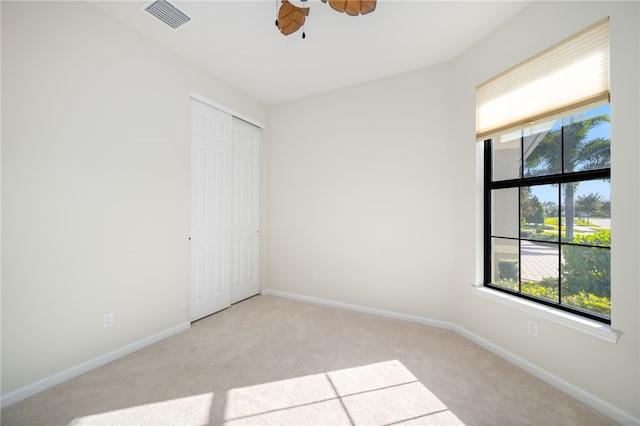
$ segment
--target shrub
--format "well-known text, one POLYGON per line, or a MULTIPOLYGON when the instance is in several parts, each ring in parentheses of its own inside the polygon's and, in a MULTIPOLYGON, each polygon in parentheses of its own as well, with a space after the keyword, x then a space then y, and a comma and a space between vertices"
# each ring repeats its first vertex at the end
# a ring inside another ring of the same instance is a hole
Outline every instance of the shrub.
MULTIPOLYGON (((609 298, 583 292, 569 295, 563 295, 562 300, 562 304, 574 307, 588 312, 610 317, 611 313, 611 302, 609 298)), ((532 296, 556 302, 558 302, 558 279, 553 277, 545 278, 538 282, 523 282, 522 287, 522 292, 532 296)), ((519 287, 518 282, 512 279, 497 280, 496 285, 518 292, 519 287)))
POLYGON ((543 279, 539 282, 524 282, 522 288, 522 292, 536 297, 547 299, 553 301, 558 301, 558 296, 557 279, 551 277, 543 279))
POLYGON ((499 286, 505 288, 516 291, 520 290, 519 289, 519 285, 517 281, 513 279, 498 279, 494 284, 499 286))
POLYGON ((583 309, 587 311, 604 315, 610 318, 611 312, 611 303, 609 297, 603 297, 588 293, 580 292, 580 293, 567 296, 564 296, 562 301, 564 304, 583 309))
POLYGON ((610 230, 606 229, 590 235, 579 235, 574 238, 574 243, 593 245, 599 247, 573 246, 567 245, 563 247, 564 264, 562 268, 563 286, 563 294, 572 295, 583 293, 589 293, 598 297, 610 298, 610 250, 602 247, 610 245, 610 230))
POLYGON ((518 273, 519 266, 518 265, 518 259, 498 259, 498 278, 504 280, 512 280, 517 282, 518 278, 519 278, 518 273))
POLYGON ((544 232, 536 236, 536 240, 547 241, 557 242, 558 240, 558 234, 556 233, 548 233, 544 232))

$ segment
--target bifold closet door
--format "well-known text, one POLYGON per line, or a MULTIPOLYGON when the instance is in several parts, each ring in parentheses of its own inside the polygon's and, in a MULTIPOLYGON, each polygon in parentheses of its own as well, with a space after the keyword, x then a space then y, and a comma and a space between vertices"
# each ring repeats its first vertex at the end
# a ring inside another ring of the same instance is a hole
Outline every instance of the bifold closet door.
POLYGON ((260 129, 229 114, 197 100, 191 99, 191 176, 190 319, 193 321, 228 307, 232 303, 259 293, 259 161, 260 129))
POLYGON ((190 319, 193 321, 230 306, 231 302, 230 280, 231 206, 232 116, 196 100, 191 100, 192 121, 191 136, 191 230, 190 319))
POLYGON ((232 169, 233 173, 232 210, 232 273, 231 304, 258 294, 260 286, 259 279, 259 186, 260 172, 259 167, 260 151, 260 129, 238 118, 233 118, 233 160, 232 169))

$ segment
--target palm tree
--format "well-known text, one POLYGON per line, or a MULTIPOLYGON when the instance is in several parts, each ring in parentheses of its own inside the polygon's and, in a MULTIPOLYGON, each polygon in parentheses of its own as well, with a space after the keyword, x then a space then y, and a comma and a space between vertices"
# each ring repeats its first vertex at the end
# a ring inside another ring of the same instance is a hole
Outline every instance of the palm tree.
POLYGON ((594 215, 599 209, 604 200, 601 194, 595 193, 591 193, 584 196, 579 196, 575 201, 575 206, 577 211, 580 212, 587 217, 587 225, 589 222, 589 217, 594 215))
MULTIPOLYGON (((598 169, 609 167, 610 163, 610 139, 601 137, 587 139, 591 130, 602 124, 610 121, 608 113, 584 119, 579 116, 572 116, 567 123, 558 128, 551 128, 542 139, 532 138, 530 145, 526 150, 524 176, 538 176, 598 169), (564 147, 564 156, 562 152, 564 147)), ((564 209, 566 221, 566 241, 573 241, 573 224, 575 215, 574 202, 574 196, 578 183, 564 185, 564 209)))

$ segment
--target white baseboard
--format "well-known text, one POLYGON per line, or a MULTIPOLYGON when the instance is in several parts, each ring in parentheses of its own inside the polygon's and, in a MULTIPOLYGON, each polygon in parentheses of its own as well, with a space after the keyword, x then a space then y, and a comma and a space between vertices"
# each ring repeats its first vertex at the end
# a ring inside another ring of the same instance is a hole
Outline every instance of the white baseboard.
POLYGON ((640 425, 640 419, 628 413, 575 385, 558 377, 470 331, 454 323, 371 308, 324 299, 306 296, 275 290, 264 289, 260 294, 269 295, 301 301, 368 314, 376 315, 408 321, 438 328, 450 330, 462 336, 556 388, 588 406, 594 409, 622 425, 640 425))
POLYGON ((176 334, 189 329, 191 324, 186 322, 134 342, 116 350, 97 357, 78 365, 29 385, 1 396, 1 408, 4 408, 21 400, 29 397, 80 375, 130 354, 145 347, 176 334))
POLYGON ((495 344, 464 328, 456 325, 453 329, 456 333, 466 338, 507 361, 547 383, 606 416, 623 425, 640 425, 640 419, 637 418, 577 386, 556 376, 520 357, 519 357, 495 344))
POLYGON ((425 325, 449 330, 453 330, 454 324, 449 322, 436 320, 405 314, 350 304, 312 297, 279 291, 266 289, 260 292, 263 295, 270 295, 318 304, 368 314, 397 319, 418 323, 425 325))

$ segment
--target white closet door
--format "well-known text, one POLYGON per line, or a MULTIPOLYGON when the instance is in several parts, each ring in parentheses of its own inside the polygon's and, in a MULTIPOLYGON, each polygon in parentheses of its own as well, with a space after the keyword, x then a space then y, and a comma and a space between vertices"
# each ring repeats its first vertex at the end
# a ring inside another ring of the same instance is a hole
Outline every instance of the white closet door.
POLYGON ((191 145, 191 240, 190 319, 193 321, 230 306, 231 300, 231 266, 232 156, 232 116, 192 98, 191 103, 192 128, 191 145))
POLYGON ((258 294, 260 286, 259 277, 259 266, 260 262, 259 249, 259 189, 260 129, 240 119, 233 118, 233 186, 232 197, 233 201, 232 214, 232 273, 231 302, 235 303, 239 301, 258 294))

